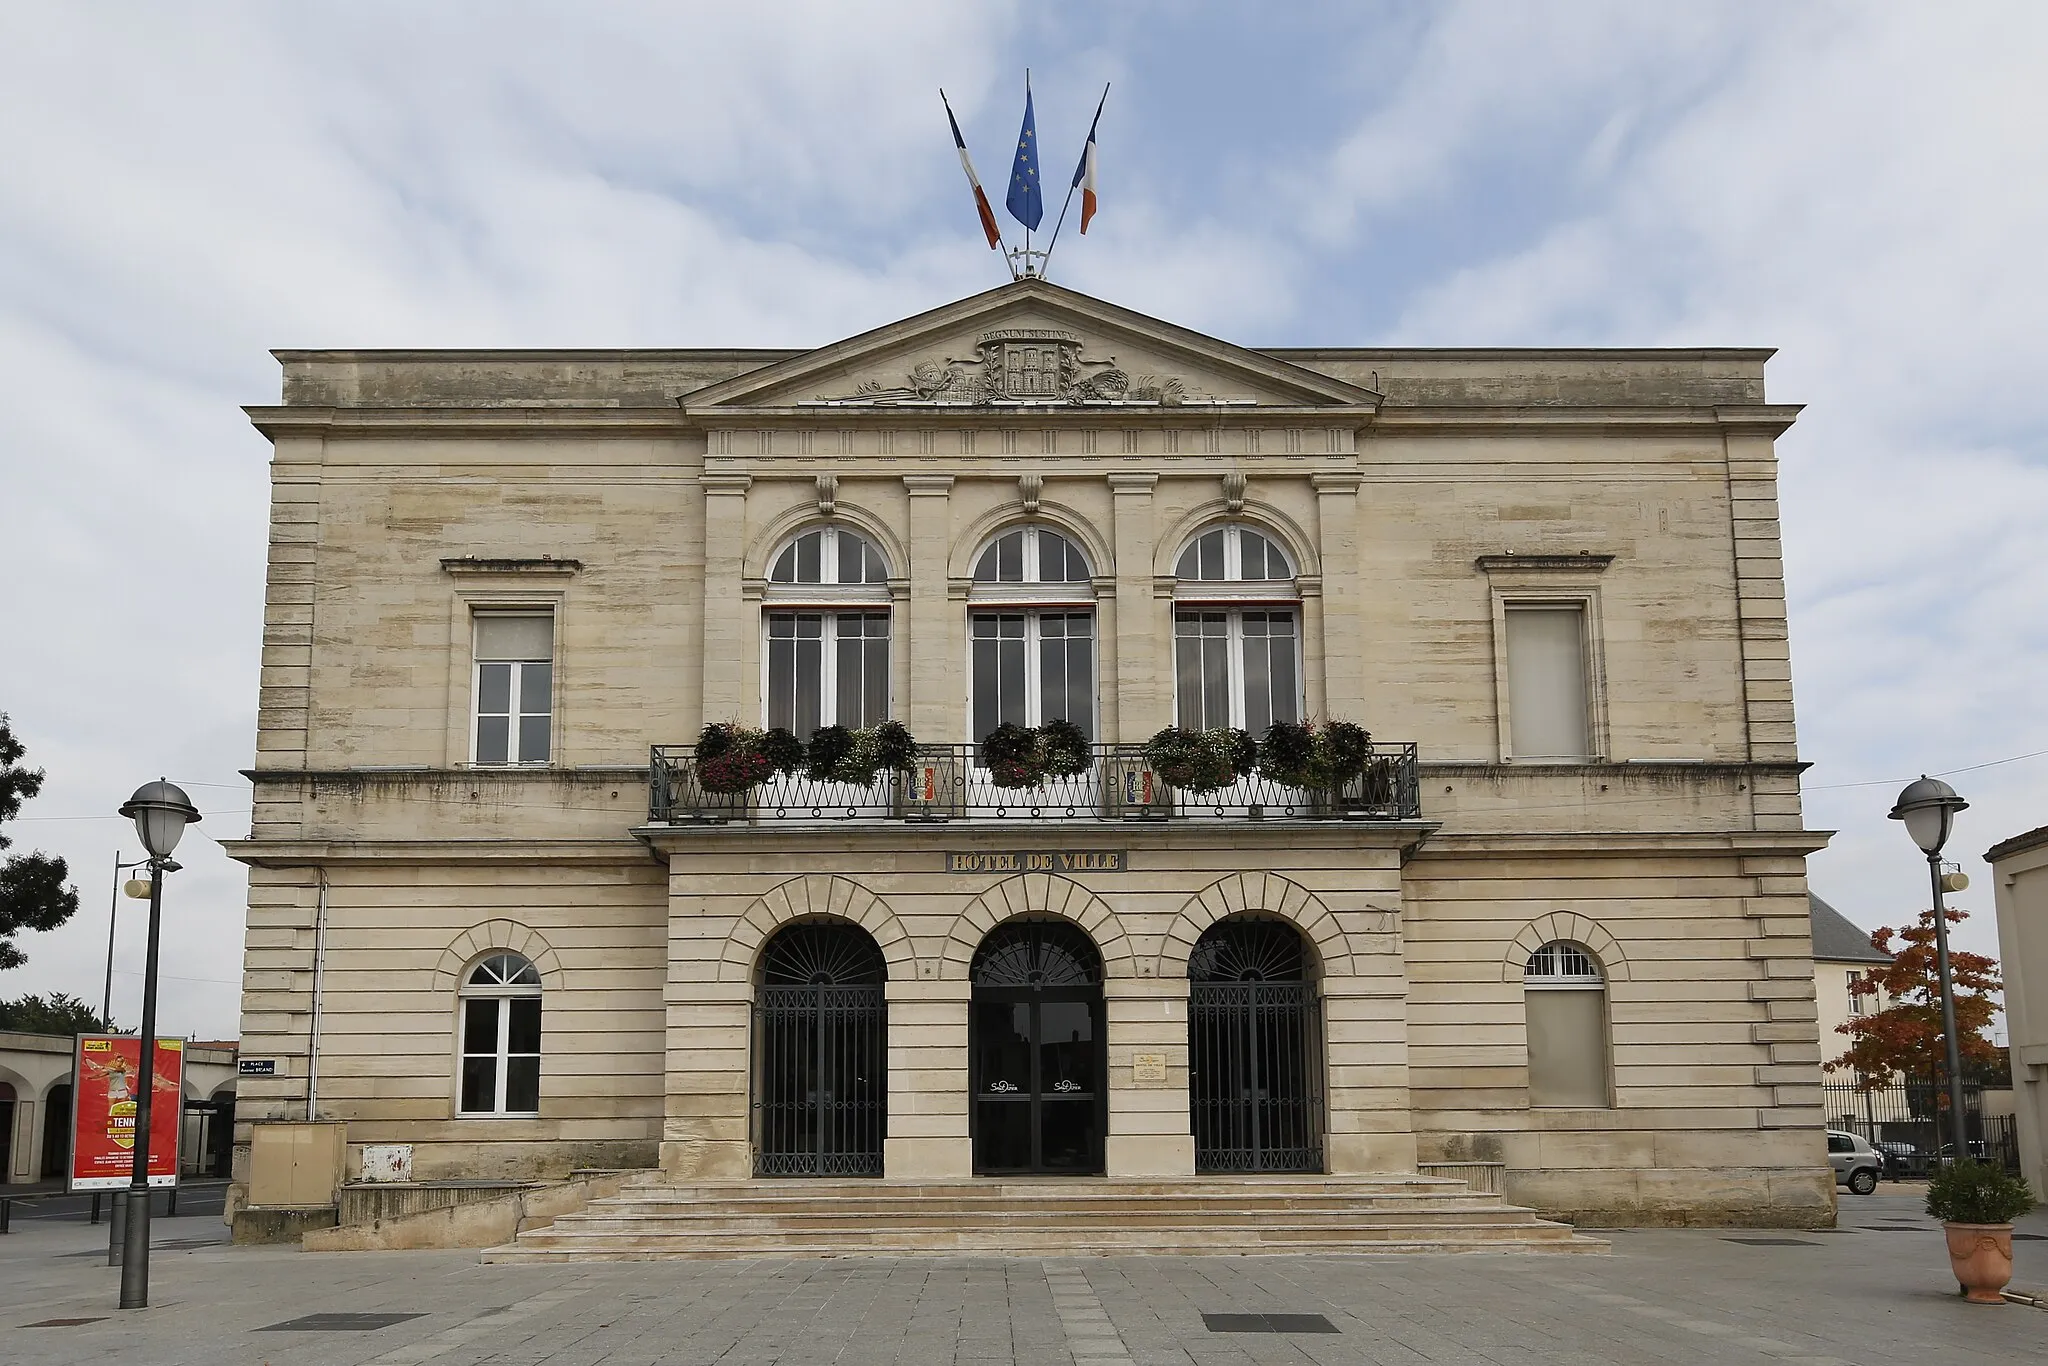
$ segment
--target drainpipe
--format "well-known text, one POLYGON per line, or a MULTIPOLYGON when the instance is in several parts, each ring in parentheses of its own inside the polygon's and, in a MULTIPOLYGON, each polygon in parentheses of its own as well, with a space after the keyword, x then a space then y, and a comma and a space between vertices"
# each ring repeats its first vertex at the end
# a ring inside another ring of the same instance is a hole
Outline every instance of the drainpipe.
POLYGON ((306 1104, 306 1118, 309 1123, 317 1118, 316 1106, 325 942, 329 883, 324 866, 316 869, 318 884, 314 933, 314 952, 306 1104))

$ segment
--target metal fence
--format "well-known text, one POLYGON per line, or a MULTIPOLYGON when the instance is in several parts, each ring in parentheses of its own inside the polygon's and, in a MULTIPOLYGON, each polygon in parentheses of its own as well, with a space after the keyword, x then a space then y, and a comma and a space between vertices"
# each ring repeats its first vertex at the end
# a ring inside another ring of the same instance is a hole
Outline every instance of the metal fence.
POLYGON ((909 772, 882 774, 866 785, 816 780, 803 773, 776 774, 744 794, 707 792, 700 782, 694 746, 654 746, 651 753, 650 821, 659 824, 843 820, 949 821, 954 820, 1412 820, 1421 817, 1416 745, 1375 744, 1365 771, 1333 791, 1289 787, 1257 773, 1227 787, 1202 794, 1174 788, 1145 756, 1143 745, 1093 744, 1086 769, 1024 789, 1001 787, 980 758, 978 745, 919 745, 916 763, 909 772))
MULTIPOLYGON (((1887 1153, 1886 1176, 1920 1177, 1955 1153, 1955 1139, 1945 1086, 1933 1081, 1907 1080, 1867 1090, 1852 1082, 1824 1084, 1825 1106, 1828 1127, 1858 1134, 1887 1153)), ((1963 1088, 1963 1127, 1966 1150, 1969 1156, 2019 1170, 2016 1124, 2011 1116, 1984 1116, 1982 1086, 1967 1082, 1963 1088)))

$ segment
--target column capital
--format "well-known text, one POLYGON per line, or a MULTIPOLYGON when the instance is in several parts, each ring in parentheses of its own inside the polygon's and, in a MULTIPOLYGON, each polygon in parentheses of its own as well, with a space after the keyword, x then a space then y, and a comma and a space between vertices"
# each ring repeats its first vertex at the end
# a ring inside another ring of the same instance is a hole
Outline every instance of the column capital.
POLYGON ((1312 474, 1312 486, 1319 495, 1356 493, 1362 482, 1362 475, 1356 471, 1329 471, 1312 474))
POLYGON ((742 473, 732 473, 710 474, 700 475, 699 481, 707 496, 743 496, 751 486, 753 476, 742 473))
POLYGON ((1133 473, 1111 473, 1105 476, 1108 484, 1115 496, 1150 496, 1161 477, 1155 472, 1133 473))
POLYGON ((902 475, 902 482, 911 497, 948 497, 956 478, 950 475, 902 475))

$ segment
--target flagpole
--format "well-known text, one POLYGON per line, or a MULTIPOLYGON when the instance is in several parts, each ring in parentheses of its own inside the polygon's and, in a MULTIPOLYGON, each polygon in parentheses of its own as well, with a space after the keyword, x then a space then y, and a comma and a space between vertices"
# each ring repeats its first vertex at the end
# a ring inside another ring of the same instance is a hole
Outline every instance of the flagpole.
POLYGON ((939 91, 949 122, 949 127, 961 159, 963 169, 975 194, 978 209, 985 214, 984 226, 994 231, 997 240, 995 245, 1010 271, 1013 281, 1017 278, 1017 271, 1005 238, 991 208, 987 205, 984 191, 971 166, 965 143, 942 86, 939 91))
MULTIPOLYGON (((1070 183, 1069 190, 1056 223, 1055 230, 1048 244, 1045 254, 1044 267, 1049 268, 1050 257, 1055 247, 1075 190, 1079 184, 1079 175, 1070 183)), ((1110 87, 1107 81, 1093 122, 1092 120, 1089 137, 1093 138, 1110 87)), ((1087 150, 1084 142, 1084 159, 1087 150)))

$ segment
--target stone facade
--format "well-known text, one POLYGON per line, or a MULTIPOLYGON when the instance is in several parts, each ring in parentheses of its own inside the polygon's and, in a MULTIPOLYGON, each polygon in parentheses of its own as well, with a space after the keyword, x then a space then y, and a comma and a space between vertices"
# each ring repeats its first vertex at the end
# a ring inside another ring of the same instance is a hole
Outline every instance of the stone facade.
POLYGON ((2022 1172, 2037 1196, 2048 1196, 2048 827, 2040 827, 1996 844, 1984 856, 1992 871, 2013 1087, 2013 1101, 2022 1172))
POLYGON ((418 1177, 559 1175, 581 1166, 660 1166, 677 1175, 745 1179, 755 1170, 753 1025, 761 947, 779 926, 825 916, 864 926, 887 961, 887 1176, 970 1175, 969 963, 987 930, 1020 914, 1076 923, 1101 951, 1109 1076, 1102 1167, 1112 1177, 1192 1173, 1188 953, 1212 923, 1251 913, 1292 923, 1309 946, 1320 1009, 1317 1072, 1325 1169, 1349 1174, 1460 1160, 1506 1163, 1510 1199, 1607 1221, 1830 1221, 1804 862, 1824 838, 1802 829, 1772 447, 1797 410, 1765 401, 1762 351, 1246 350, 1029 279, 813 352, 284 352, 284 403, 250 411, 276 448, 253 830, 233 851, 251 866, 243 1049, 280 1060, 277 1078, 244 1080, 240 1119, 305 1118, 311 1069, 320 1117, 347 1120, 351 1144, 413 1143, 418 1177), (1096 740, 1137 745, 1176 718, 1176 562, 1194 536, 1224 523, 1255 529, 1291 561, 1303 708, 1417 745, 1419 808, 1355 822, 1178 807, 1167 820, 1031 819, 1020 809, 925 824, 895 819, 651 821, 648 746, 689 744, 707 720, 762 722, 771 558, 796 535, 825 524, 858 532, 887 562, 889 709, 926 743, 969 744, 969 609, 977 554, 1009 527, 1052 528, 1084 554, 1095 633, 1096 740), (537 1115, 459 1115, 459 983, 493 949, 532 961, 546 1011, 537 1115), (1584 947, 1603 975, 1610 1105, 1531 1106, 1524 970, 1533 951, 1556 940, 1584 947), (472 764, 471 614, 520 607, 551 615, 555 635, 547 764, 472 764), (1514 757, 1504 614, 1529 603, 1568 607, 1584 624, 1587 755, 1564 763, 1514 757), (1116 869, 949 871, 951 854, 1025 849, 1118 851, 1116 869), (1018 371, 1020 338, 1043 346, 1047 369, 1018 371))

